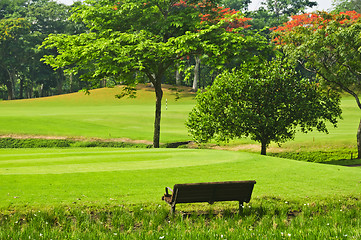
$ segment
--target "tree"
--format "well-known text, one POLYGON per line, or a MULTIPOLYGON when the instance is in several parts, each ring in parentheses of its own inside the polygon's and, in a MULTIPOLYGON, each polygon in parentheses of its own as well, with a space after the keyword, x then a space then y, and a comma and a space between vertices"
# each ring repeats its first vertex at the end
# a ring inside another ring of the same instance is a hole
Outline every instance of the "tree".
POLYGON ((333 0, 333 7, 335 12, 342 12, 351 11, 355 11, 359 13, 361 13, 361 0, 333 0))
POLYGON ((318 5, 315 1, 305 0, 266 0, 262 2, 263 6, 258 9, 258 10, 250 12, 248 16, 254 20, 251 23, 252 26, 257 29, 262 29, 268 26, 268 28, 278 26, 284 22, 287 21, 290 16, 306 12, 306 8, 311 8, 318 5))
POLYGON ((8 100, 14 99, 14 88, 16 75, 17 75, 19 70, 23 67, 22 63, 26 60, 26 55, 24 54, 24 50, 27 46, 27 41, 23 36, 30 32, 30 22, 23 18, 10 18, 8 19, 0 19, 0 71, 2 72, 0 80, 0 83, 4 84, 7 88, 8 94, 8 100))
MULTIPOLYGON (((357 91, 361 89, 361 51, 360 53, 361 45, 360 37, 361 29, 361 15, 354 11, 333 14, 324 12, 294 16, 292 20, 279 27, 274 29, 275 36, 274 40, 287 55, 300 63, 307 70, 316 74, 320 79, 322 84, 337 90, 346 92, 355 98, 357 105, 361 111, 361 102, 357 91)), ((357 136, 358 158, 361 158, 361 119, 357 136)))
POLYGON ((51 33, 78 32, 80 27, 71 23, 67 19, 70 15, 69 11, 70 7, 63 4, 59 4, 54 1, 46 0, 16 0, 12 1, 8 0, 0 1, 0 34, 2 38, 0 45, 0 71, 2 71, 0 79, 0 84, 6 87, 0 88, 0 92, 6 90, 9 99, 38 96, 47 96, 53 93, 62 93, 65 77, 60 70, 55 73, 50 66, 40 62, 40 58, 44 55, 50 52, 43 49, 38 49, 45 37, 51 33), (39 89, 38 93, 33 89, 39 89))
POLYGON ((206 142, 213 138, 219 141, 227 141, 234 138, 249 137, 253 140, 261 143, 261 154, 266 156, 266 150, 271 142, 281 143, 294 138, 298 126, 302 132, 308 132, 315 128, 322 132, 327 132, 325 122, 330 121, 335 127, 341 112, 339 95, 332 92, 327 92, 316 84, 300 78, 298 74, 291 66, 284 62, 277 60, 257 64, 240 66, 240 71, 226 72, 218 76, 213 85, 204 92, 197 95, 197 104, 190 113, 187 125, 190 133, 197 142, 206 142))
POLYGON ((16 18, 23 17, 23 12, 27 10, 24 7, 31 1, 23 0, 1 0, 0 3, 0 19, 7 18, 11 18, 9 17, 16 18))
POLYGON ((226 60, 227 56, 231 56, 240 51, 245 51, 245 46, 249 45, 253 38, 247 38, 243 35, 230 33, 223 26, 225 22, 214 23, 200 19, 206 16, 210 19, 213 15, 212 9, 217 8, 217 0, 201 1, 191 0, 187 1, 163 0, 125 0, 121 1, 111 0, 90 0, 75 10, 72 19, 86 24, 90 30, 86 33, 74 35, 50 35, 43 44, 46 48, 56 48, 60 55, 49 55, 44 57, 45 62, 57 69, 70 66, 69 72, 76 74, 83 71, 82 78, 94 84, 105 78, 113 78, 121 81, 129 87, 125 89, 132 92, 140 80, 137 76, 144 76, 154 85, 156 100, 153 143, 153 147, 159 147, 160 133, 162 90, 162 80, 167 70, 180 62, 182 58, 197 54, 206 54, 211 59, 210 64, 221 66, 226 60))
POLYGON ((32 44, 32 57, 33 61, 31 61, 27 75, 30 80, 34 83, 41 86, 39 93, 39 97, 47 96, 52 93, 59 94, 63 93, 63 87, 66 79, 62 70, 60 68, 58 71, 54 72, 50 66, 43 63, 39 60, 46 54, 56 54, 55 50, 38 49, 39 46, 48 35, 54 33, 71 33, 71 34, 84 32, 85 30, 83 26, 75 24, 67 19, 70 17, 70 6, 47 0, 42 0, 34 2, 28 6, 28 10, 26 16, 32 23, 31 28, 32 33, 35 33, 31 40, 32 44))
POLYGON ((234 10, 247 11, 250 3, 251 3, 251 0, 223 0, 222 3, 223 6, 227 8, 234 9, 234 10))

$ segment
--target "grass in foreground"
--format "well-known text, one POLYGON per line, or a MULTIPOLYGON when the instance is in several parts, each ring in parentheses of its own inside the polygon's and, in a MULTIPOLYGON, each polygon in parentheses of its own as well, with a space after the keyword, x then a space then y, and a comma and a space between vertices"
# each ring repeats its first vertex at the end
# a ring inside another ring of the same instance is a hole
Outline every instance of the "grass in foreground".
POLYGON ((252 200, 250 204, 245 205, 242 215, 237 214, 237 204, 218 204, 212 206, 201 204, 188 205, 174 215, 170 215, 168 207, 156 204, 146 205, 127 205, 95 207, 77 206, 63 206, 44 208, 37 208, 30 210, 11 208, 5 213, 0 214, 0 239, 241 239, 292 239, 361 239, 361 202, 359 198, 335 198, 326 200, 295 202, 263 197, 252 200))

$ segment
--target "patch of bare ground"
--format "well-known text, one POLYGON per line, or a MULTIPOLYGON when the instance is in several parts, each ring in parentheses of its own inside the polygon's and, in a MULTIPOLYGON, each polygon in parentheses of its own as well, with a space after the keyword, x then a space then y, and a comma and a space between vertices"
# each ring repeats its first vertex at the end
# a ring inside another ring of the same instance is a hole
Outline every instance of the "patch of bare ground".
MULTIPOLYGON (((260 145, 256 144, 242 144, 238 145, 222 145, 224 146, 214 145, 209 148, 220 150, 237 151, 246 151, 258 153, 262 150, 261 149, 260 145)), ((267 150, 267 152, 271 152, 273 153, 286 151, 286 150, 279 147, 269 147, 267 150)))
POLYGON ((48 139, 65 140, 67 139, 77 141, 92 141, 113 142, 122 142, 138 144, 152 144, 152 142, 147 140, 135 140, 127 138, 109 138, 111 139, 95 138, 76 137, 58 136, 37 135, 28 135, 8 134, 3 134, 5 135, 0 135, 0 138, 5 138, 26 139, 48 139))

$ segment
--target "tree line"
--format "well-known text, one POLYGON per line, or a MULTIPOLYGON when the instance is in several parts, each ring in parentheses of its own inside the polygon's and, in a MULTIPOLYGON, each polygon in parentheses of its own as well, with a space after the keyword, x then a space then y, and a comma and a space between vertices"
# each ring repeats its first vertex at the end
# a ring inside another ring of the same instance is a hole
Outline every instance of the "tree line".
MULTIPOLYGON (((81 82, 79 76, 65 73, 63 67, 55 71, 49 66, 40 61, 43 56, 52 54, 54 50, 49 50, 39 47, 49 34, 66 34, 73 35, 83 33, 89 30, 86 24, 69 19, 74 10, 82 3, 76 1, 71 7, 51 0, 1 0, 0 6, 0 99, 16 99, 42 97, 78 91, 84 88, 88 88, 119 84, 115 79, 105 79, 96 86, 91 86, 85 82, 81 82)), ((316 4, 316 2, 292 0, 294 1, 278 0, 276 6, 273 0, 265 0, 262 7, 254 11, 248 11, 250 0, 224 0, 218 4, 227 8, 238 11, 241 15, 249 20, 250 29, 257 30, 277 26, 286 20, 290 15, 302 12, 316 4)), ((189 86, 195 90, 211 85, 217 75, 221 71, 215 71, 208 63, 205 55, 197 54, 185 57, 183 63, 174 68, 167 70, 162 78, 162 82, 168 84, 189 86)), ((232 68, 236 63, 227 63, 228 68, 232 68)), ((268 35, 270 31, 266 30, 264 34, 268 35)), ((229 14, 229 11, 223 14, 229 14)))
POLYGON ((50 53, 51 50, 39 49, 39 47, 47 36, 52 33, 56 33, 77 34, 85 31, 84 25, 72 22, 69 19, 72 7, 77 5, 69 6, 52 1, 46 0, 2 0, 0 3, 0 99, 7 99, 9 100, 16 99, 42 97, 76 91, 84 87, 84 83, 80 82, 78 77, 74 76, 65 75, 62 69, 55 71, 49 66, 40 61, 43 56, 50 53))

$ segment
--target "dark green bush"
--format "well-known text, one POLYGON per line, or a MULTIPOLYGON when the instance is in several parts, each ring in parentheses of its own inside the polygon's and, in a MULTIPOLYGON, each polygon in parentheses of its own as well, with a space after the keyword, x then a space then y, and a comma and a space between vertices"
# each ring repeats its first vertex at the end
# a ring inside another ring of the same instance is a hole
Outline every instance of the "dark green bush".
POLYGON ((73 140, 61 139, 42 139, 28 138, 24 139, 14 138, 0 138, 0 148, 41 148, 48 147, 46 148, 59 147, 70 147, 74 142, 73 140))
POLYGON ((104 147, 127 148, 148 148, 152 145, 142 144, 138 144, 123 142, 116 142, 94 141, 79 141, 68 139, 48 139, 26 138, 22 139, 18 138, 0 138, 0 148, 51 148, 58 147, 62 148, 71 147, 104 147))
POLYGON ((314 162, 318 162, 320 163, 334 161, 349 159, 358 157, 357 156, 357 150, 355 149, 332 149, 334 150, 324 151, 310 151, 288 152, 270 153, 267 155, 276 157, 292 159, 301 161, 314 162))

